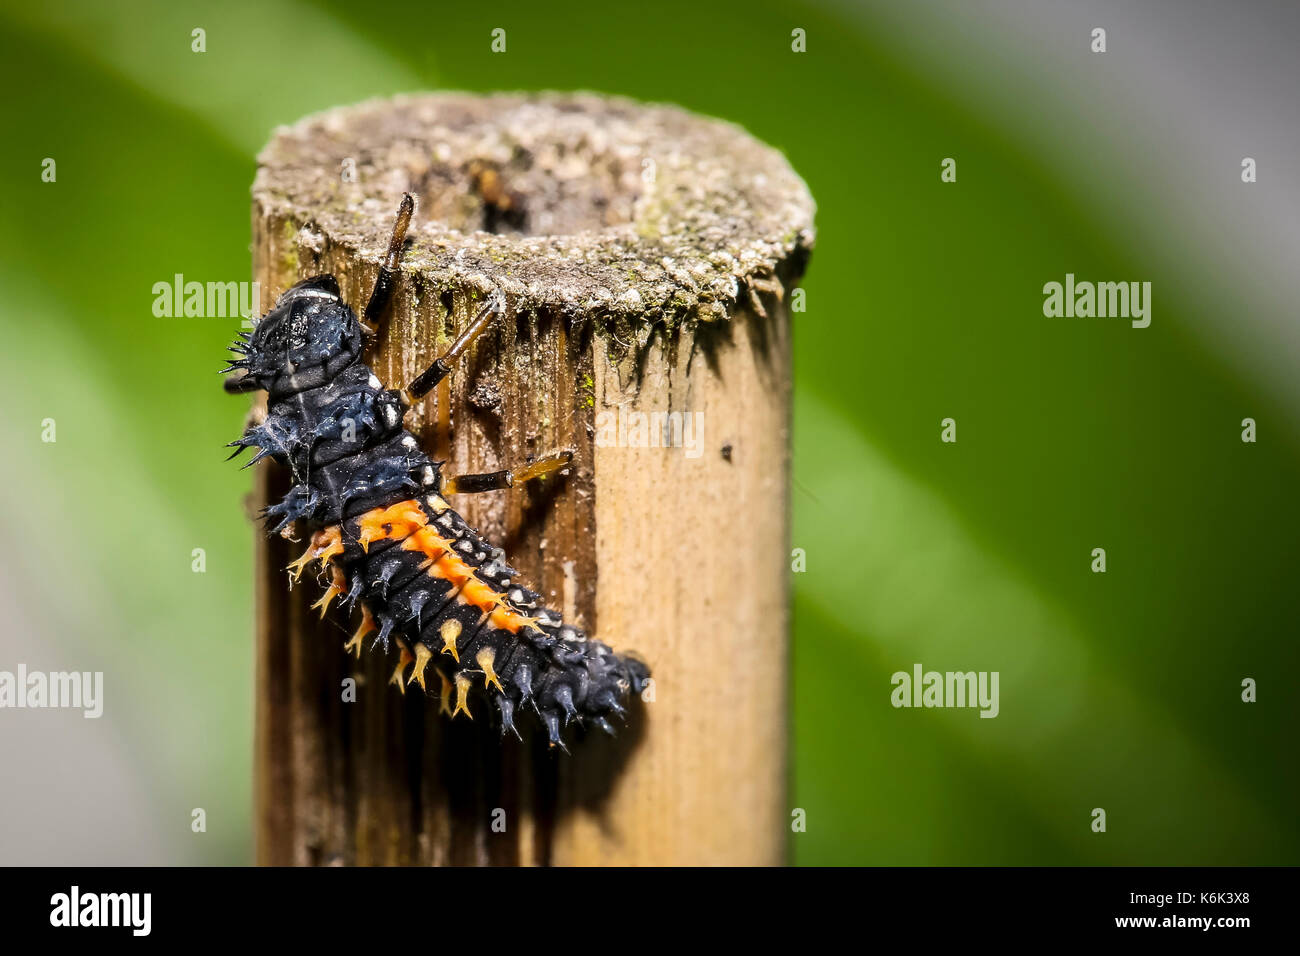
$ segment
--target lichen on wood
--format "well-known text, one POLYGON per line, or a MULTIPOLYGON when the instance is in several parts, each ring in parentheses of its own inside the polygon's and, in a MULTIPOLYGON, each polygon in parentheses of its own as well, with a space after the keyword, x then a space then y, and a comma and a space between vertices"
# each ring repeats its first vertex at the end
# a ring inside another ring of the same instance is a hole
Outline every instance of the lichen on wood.
POLYGON ((799 273, 813 240, 813 205, 806 187, 779 153, 732 125, 677 109, 588 94, 431 94, 368 102, 315 115, 279 131, 262 154, 254 191, 271 215, 283 210, 311 210, 317 228, 360 260, 377 266, 385 247, 374 223, 388 221, 403 190, 415 191, 420 207, 403 269, 426 276, 445 276, 485 294, 502 288, 516 313, 548 309, 567 316, 597 317, 629 324, 726 319, 754 288, 768 292, 790 269, 799 273), (515 209, 499 212, 491 194, 513 197, 515 209))

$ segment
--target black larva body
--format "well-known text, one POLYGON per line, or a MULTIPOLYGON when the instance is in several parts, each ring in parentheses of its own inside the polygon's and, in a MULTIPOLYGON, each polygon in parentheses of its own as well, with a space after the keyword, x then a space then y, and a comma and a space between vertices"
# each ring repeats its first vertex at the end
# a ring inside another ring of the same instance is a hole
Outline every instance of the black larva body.
POLYGON ((284 499, 265 509, 270 534, 296 523, 300 532, 339 535, 332 558, 344 604, 360 602, 375 622, 375 643, 387 651, 391 640, 402 646, 404 668, 412 650, 424 685, 424 665, 432 665, 435 689, 441 677, 445 708, 453 691, 459 713, 469 689, 478 700, 493 700, 506 732, 520 708, 535 710, 553 744, 562 745, 560 727, 576 717, 612 733, 609 717, 622 714, 628 691, 640 691, 648 676, 645 666, 563 623, 559 614, 539 606, 539 595, 518 584, 501 551, 483 540, 441 497, 440 463, 432 462, 401 422, 406 408, 401 392, 385 389, 362 360, 364 333, 356 315, 342 300, 333 276, 318 276, 293 286, 235 350, 241 354, 231 367, 246 370, 243 389, 262 388, 268 391, 268 415, 231 445, 260 449, 253 460, 268 456, 290 467, 294 483, 284 499), (438 541, 455 552, 431 570, 431 557, 397 532, 364 542, 374 532, 379 510, 408 508, 403 527, 427 526, 423 540, 438 541), (492 614, 464 597, 467 589, 485 595, 487 586, 499 603, 492 614), (462 569, 459 581, 435 576, 443 566, 462 569), (465 565, 478 583, 469 586, 462 578, 465 565), (407 501, 418 504, 420 513, 409 512, 407 501))

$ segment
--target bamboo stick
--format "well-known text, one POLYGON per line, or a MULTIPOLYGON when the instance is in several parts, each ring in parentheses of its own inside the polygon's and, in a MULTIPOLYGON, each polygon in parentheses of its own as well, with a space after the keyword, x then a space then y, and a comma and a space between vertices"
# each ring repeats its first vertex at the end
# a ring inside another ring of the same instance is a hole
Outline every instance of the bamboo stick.
MULTIPOLYGON (((256 858, 264 864, 775 864, 784 861, 787 836, 789 290, 802 274, 812 239, 812 200, 780 155, 733 127, 676 110, 589 95, 443 96, 404 98, 338 110, 279 131, 262 155, 253 197, 254 261, 265 308, 293 281, 331 271, 356 309, 369 293, 399 194, 412 189, 419 205, 389 325, 368 360, 381 381, 404 385, 461 330, 487 292, 503 289, 515 315, 481 338, 449 379, 406 420, 449 474, 493 471, 561 447, 576 452, 569 475, 497 493, 453 496, 451 505, 502 547, 525 581, 574 624, 649 663, 656 681, 617 738, 574 739, 572 757, 552 752, 524 718, 525 742, 499 740, 485 709, 472 721, 439 718, 436 700, 386 685, 394 662, 376 651, 357 661, 342 652, 348 623, 309 611, 319 591, 308 581, 289 592, 284 568, 295 555, 289 542, 259 537, 257 568, 256 858), (343 699, 347 679, 356 680, 355 702, 343 699)), ((255 496, 262 504, 283 493, 287 478, 274 465, 259 466, 255 496)))

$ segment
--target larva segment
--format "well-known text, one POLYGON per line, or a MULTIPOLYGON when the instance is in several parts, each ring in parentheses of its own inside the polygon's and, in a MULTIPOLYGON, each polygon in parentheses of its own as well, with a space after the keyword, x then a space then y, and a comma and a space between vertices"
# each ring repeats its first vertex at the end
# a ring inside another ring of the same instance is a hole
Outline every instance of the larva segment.
POLYGON ((357 540, 364 551, 368 551, 370 544, 375 541, 388 539, 403 540, 417 529, 426 525, 428 520, 419 503, 413 500, 406 500, 385 508, 377 508, 362 515, 357 523, 357 540))

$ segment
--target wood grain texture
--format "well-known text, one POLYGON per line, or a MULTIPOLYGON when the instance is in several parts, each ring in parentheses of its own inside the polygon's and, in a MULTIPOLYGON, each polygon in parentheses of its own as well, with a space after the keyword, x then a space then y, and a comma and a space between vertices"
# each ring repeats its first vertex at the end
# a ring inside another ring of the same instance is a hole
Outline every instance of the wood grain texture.
MULTIPOLYGON (((424 210, 462 209, 447 194, 474 198, 455 177, 493 149, 438 159, 434 174, 411 157, 438 152, 407 108, 398 131, 382 132, 386 105, 372 105, 282 131, 265 155, 254 197, 254 266, 266 309, 280 292, 304 276, 331 271, 354 308, 368 296, 391 213, 373 217, 373 206, 391 207, 412 181, 424 184, 412 243, 388 327, 369 358, 376 375, 392 386, 408 383, 464 326, 488 286, 511 290, 516 313, 483 336, 452 377, 407 416, 407 424, 450 474, 496 470, 561 447, 575 450, 569 475, 498 493, 452 496, 451 504, 507 553, 523 579, 568 619, 611 645, 647 660, 656 681, 616 740, 596 735, 575 742, 571 758, 549 751, 526 713, 519 722, 526 742, 500 741, 481 703, 472 722, 438 717, 436 699, 387 685, 397 655, 366 652, 359 662, 341 651, 351 627, 334 613, 322 622, 309 607, 322 590, 307 577, 291 592, 284 569, 304 545, 259 537, 257 564, 257 859, 265 864, 775 864, 783 862, 787 835, 789 291, 802 272, 811 238, 811 200, 781 228, 794 237, 788 251, 722 276, 731 296, 639 312, 555 298, 563 273, 545 290, 509 286, 544 249, 524 227, 515 236, 465 232, 424 216, 424 210), (325 197, 318 173, 348 155, 366 156, 362 180, 325 197), (504 258, 440 259, 459 240, 470 249, 506 241, 504 258), (356 702, 342 699, 348 678, 356 680, 356 702), (401 183, 370 171, 405 169, 401 183), (296 167, 275 151, 288 138, 296 167), (302 163, 323 128, 314 163, 302 163)), ((496 109, 507 132, 541 157, 544 149, 510 124, 543 122, 527 108, 523 119, 489 98, 438 99, 427 125, 442 128, 463 112, 489 128, 496 109)), ((565 205, 573 196, 537 187, 521 192, 534 222, 544 212, 571 225, 620 201, 565 205)), ((631 154, 608 188, 630 190, 632 210, 652 192, 631 154)), ((258 467, 255 496, 260 505, 284 492, 288 478, 274 465, 258 467)), ((648 258, 663 250, 639 234, 637 214, 626 224, 592 223, 593 236, 628 225, 630 248, 648 258)), ((590 282, 590 261, 571 260, 574 289, 590 282)), ((765 149, 731 126, 737 151, 765 149)), ((637 122, 636 106, 612 100, 628 123, 637 122)), ((692 281, 697 297, 716 277, 698 273, 692 281)), ((587 97, 576 107, 598 113, 604 101, 587 97)), ((660 293, 645 286, 641 306, 660 293)))

